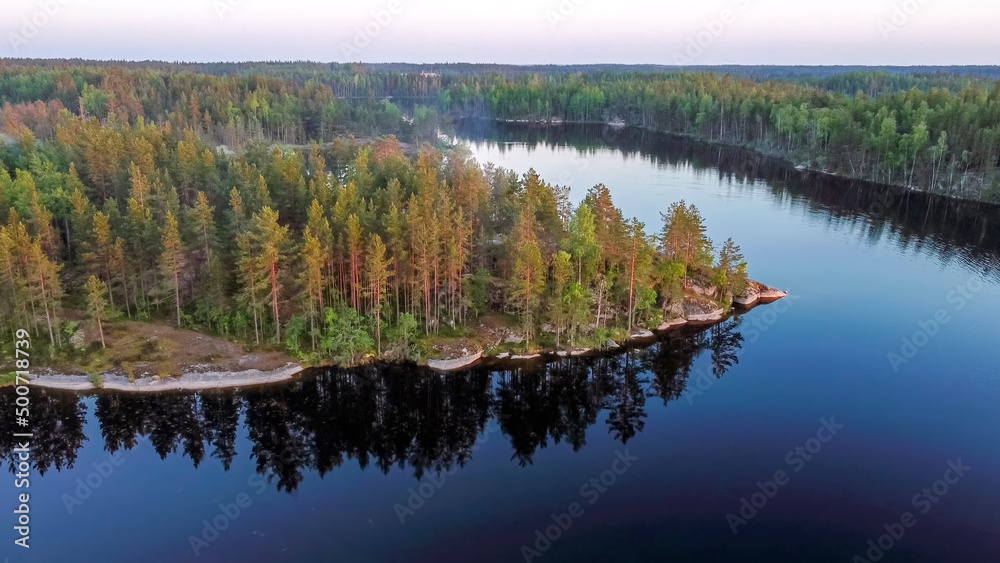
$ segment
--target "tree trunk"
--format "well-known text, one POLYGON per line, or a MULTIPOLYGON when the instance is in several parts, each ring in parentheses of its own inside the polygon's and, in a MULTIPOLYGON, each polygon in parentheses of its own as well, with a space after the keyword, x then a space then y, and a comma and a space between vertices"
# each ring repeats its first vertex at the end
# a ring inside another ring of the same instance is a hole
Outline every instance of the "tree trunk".
POLYGON ((181 309, 179 293, 179 278, 177 269, 175 268, 174 272, 175 286, 175 298, 177 318, 177 326, 180 327, 181 325, 181 309))
POLYGON ((379 306, 381 301, 381 279, 376 281, 375 296, 376 304, 374 308, 376 313, 377 323, 377 352, 380 357, 381 353, 381 307, 379 306))
POLYGON ((602 311, 603 301, 603 294, 605 283, 603 276, 599 286, 599 293, 598 308, 596 322, 595 327, 595 331, 600 328, 601 322, 602 311))
POLYGON ((636 237, 633 235, 633 247, 631 259, 630 289, 629 294, 629 308, 628 325, 627 330, 631 333, 633 322, 633 313, 634 307, 633 305, 635 264, 636 260, 636 250, 637 244, 636 237))
POLYGON ((106 348, 101 317, 99 309, 96 312, 97 321, 99 329, 100 339, 101 337, 102 348, 106 348))
POLYGON ((278 296, 276 274, 276 267, 273 255, 270 259, 270 272, 272 288, 272 303, 275 322, 276 334, 276 339, 280 344, 280 322, 278 304, 278 296))
POLYGON ((39 273, 41 293, 47 322, 51 345, 55 347, 55 339, 52 326, 52 322, 49 311, 44 283, 44 276, 40 271, 39 273))

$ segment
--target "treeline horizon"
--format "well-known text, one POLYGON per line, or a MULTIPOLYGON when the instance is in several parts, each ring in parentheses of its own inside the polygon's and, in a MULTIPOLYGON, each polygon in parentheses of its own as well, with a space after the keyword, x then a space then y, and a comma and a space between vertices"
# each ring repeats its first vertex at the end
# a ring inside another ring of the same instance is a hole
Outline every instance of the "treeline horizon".
POLYGON ((635 72, 470 74, 376 72, 363 65, 300 63, 247 63, 244 74, 218 75, 115 66, 6 66, 0 62, 0 98, 6 135, 16 138, 24 126, 42 140, 51 140, 62 113, 105 120, 112 114, 122 123, 134 124, 138 118, 202 132, 206 141, 237 149, 251 142, 309 143, 328 142, 349 132, 370 137, 392 133, 404 141, 435 140, 439 120, 465 116, 507 120, 619 123, 750 148, 813 169, 874 182, 906 186, 967 199, 1000 201, 1000 82, 946 74, 900 74, 866 71, 792 80, 757 80, 725 74, 680 72, 664 73, 635 72))
POLYGON ((61 58, 30 58, 0 57, 0 65, 27 67, 121 67, 135 70, 184 71, 222 76, 234 74, 267 74, 276 75, 282 72, 335 72, 345 69, 367 69, 374 72, 388 72, 406 74, 417 74, 424 72, 457 75, 482 75, 497 74, 509 77, 522 74, 614 73, 631 72, 662 74, 676 72, 706 72, 737 75, 758 79, 818 79, 853 73, 884 73, 892 75, 950 75, 966 77, 1000 78, 1000 65, 756 65, 752 64, 686 65, 673 65, 646 63, 519 64, 501 63, 416 63, 400 62, 374 63, 361 61, 341 62, 329 62, 306 60, 239 60, 207 62, 187 61, 61 58))

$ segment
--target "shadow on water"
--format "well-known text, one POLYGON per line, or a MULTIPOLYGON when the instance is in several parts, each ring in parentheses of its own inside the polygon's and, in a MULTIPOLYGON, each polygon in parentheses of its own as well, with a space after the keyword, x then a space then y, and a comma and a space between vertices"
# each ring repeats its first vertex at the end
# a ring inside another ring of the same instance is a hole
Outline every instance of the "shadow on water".
MULTIPOLYGON (((478 440, 492 423, 509 439, 513 460, 528 466, 537 451, 566 441, 576 451, 586 446, 586 429, 601 423, 623 445, 644 429, 648 399, 656 399, 667 405, 682 398, 693 376, 722 378, 736 362, 743 342, 739 316, 706 330, 691 329, 668 336, 650 346, 607 357, 569 358, 546 364, 503 371, 479 369, 445 375, 412 365, 372 366, 351 370, 317 369, 290 383, 249 389, 194 393, 134 394, 108 391, 96 394, 94 414, 102 436, 85 436, 86 398, 73 393, 36 388, 32 390, 32 420, 36 430, 35 471, 72 469, 84 440, 101 440, 106 451, 130 450, 146 439, 162 459, 182 454, 197 467, 209 459, 229 469, 237 453, 237 432, 245 426, 258 472, 268 476, 280 491, 294 492, 309 470, 322 476, 350 461, 386 473, 394 467, 411 468, 416 478, 467 464, 478 440), (707 353, 711 374, 693 371, 694 360, 707 353)), ((0 455, 14 470, 14 429, 6 416, 0 422, 0 455)), ((0 392, 0 410, 12 409, 17 395, 9 388, 0 392)))

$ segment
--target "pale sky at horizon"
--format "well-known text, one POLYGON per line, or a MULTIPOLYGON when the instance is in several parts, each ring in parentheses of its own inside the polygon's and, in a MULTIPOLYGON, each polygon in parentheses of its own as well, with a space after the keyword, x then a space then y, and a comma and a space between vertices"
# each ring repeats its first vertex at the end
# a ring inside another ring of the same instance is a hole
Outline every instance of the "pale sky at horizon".
POLYGON ((0 57, 115 59, 209 62, 214 61, 289 60, 436 63, 451 62, 526 64, 634 63, 666 64, 883 65, 1000 65, 1000 35, 994 31, 1000 19, 1000 3, 968 0, 842 0, 835 2, 776 0, 712 0, 676 2, 653 2, 618 0, 505 0, 501 3, 448 0, 359 0, 351 2, 323 2, 307 0, 5 0, 0 11, 0 57), (389 14, 389 5, 398 5, 397 13, 389 14))

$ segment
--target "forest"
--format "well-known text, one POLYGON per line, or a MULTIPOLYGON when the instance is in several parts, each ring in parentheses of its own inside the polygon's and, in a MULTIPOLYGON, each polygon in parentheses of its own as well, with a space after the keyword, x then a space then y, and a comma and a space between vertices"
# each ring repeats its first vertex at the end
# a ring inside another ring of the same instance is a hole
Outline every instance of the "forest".
POLYGON ((299 144, 330 141, 348 131, 368 137, 394 133, 399 139, 434 142, 438 122, 459 116, 506 120, 619 123, 685 135, 708 141, 747 147, 808 168, 878 183, 897 185, 974 200, 1000 201, 1000 104, 1000 85, 992 68, 959 68, 964 74, 846 69, 840 74, 788 67, 726 67, 726 72, 659 71, 655 68, 595 67, 587 72, 545 66, 531 70, 485 65, 446 65, 426 67, 304 63, 227 63, 209 64, 42 62, 0 60, 0 100, 4 130, 14 139, 25 126, 41 141, 53 138, 63 110, 82 118, 105 120, 113 114, 120 123, 134 125, 139 116, 157 124, 170 123, 174 131, 194 130, 203 140, 237 150, 254 141, 299 144))
POLYGON ((50 141, 40 142, 24 127, 0 167, 0 287, 11 298, 0 305, 0 323, 6 332, 29 327, 57 361, 87 361, 88 354, 99 358, 105 345, 105 324, 119 320, 163 321, 241 341, 253 347, 285 347, 293 356, 314 363, 354 364, 374 356, 390 359, 419 359, 422 339, 466 336, 467 319, 496 314, 518 326, 520 349, 585 345, 598 347, 612 334, 620 340, 634 327, 656 326, 683 305, 686 281, 714 288, 716 298, 727 307, 747 289, 747 266, 732 240, 713 246, 697 208, 680 202, 664 210, 664 223, 650 227, 622 216, 605 185, 594 186, 575 210, 568 204, 567 189, 547 183, 532 170, 522 174, 476 163, 462 147, 407 146, 391 135, 360 144, 352 138, 294 148, 251 143, 235 154, 207 144, 204 123, 180 130, 139 117, 128 125, 112 113, 105 120, 62 113, 50 141), (82 323, 91 323, 99 339, 87 351, 71 341, 82 323))

